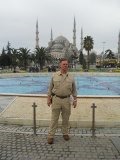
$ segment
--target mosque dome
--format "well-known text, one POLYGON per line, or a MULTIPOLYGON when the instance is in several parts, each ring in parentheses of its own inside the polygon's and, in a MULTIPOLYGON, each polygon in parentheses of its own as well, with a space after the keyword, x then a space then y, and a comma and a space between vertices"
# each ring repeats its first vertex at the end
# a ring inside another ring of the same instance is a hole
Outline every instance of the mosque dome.
POLYGON ((67 43, 65 42, 69 43, 69 41, 67 40, 68 39, 63 36, 59 36, 53 41, 56 43, 67 43))
POLYGON ((53 52, 54 51, 62 52, 66 46, 69 46, 69 41, 67 40, 68 39, 63 36, 59 36, 52 42, 53 44, 51 48, 53 52))
POLYGON ((55 58, 60 59, 58 58, 63 58, 67 55, 68 57, 73 54, 73 50, 75 53, 78 53, 77 47, 73 45, 73 44, 68 41, 68 39, 61 35, 55 38, 55 39, 50 41, 48 44, 49 45, 48 48, 48 53, 49 53, 55 58))

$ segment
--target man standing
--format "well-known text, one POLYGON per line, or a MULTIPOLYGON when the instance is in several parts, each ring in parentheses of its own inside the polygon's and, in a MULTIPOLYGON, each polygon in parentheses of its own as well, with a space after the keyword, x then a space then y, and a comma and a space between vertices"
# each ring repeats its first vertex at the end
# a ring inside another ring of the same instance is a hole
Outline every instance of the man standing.
POLYGON ((48 143, 51 144, 52 144, 54 140, 54 136, 58 125, 59 116, 61 112, 62 118, 62 129, 63 137, 65 140, 69 140, 70 139, 68 133, 69 118, 71 113, 71 106, 70 97, 72 94, 74 101, 73 99, 73 104, 74 108, 76 107, 77 103, 77 94, 76 87, 74 79, 68 72, 68 60, 64 58, 60 60, 60 71, 56 72, 53 76, 51 80, 50 85, 48 90, 48 94, 47 103, 49 107, 51 104, 52 111, 51 122, 49 131, 48 136, 48 143))

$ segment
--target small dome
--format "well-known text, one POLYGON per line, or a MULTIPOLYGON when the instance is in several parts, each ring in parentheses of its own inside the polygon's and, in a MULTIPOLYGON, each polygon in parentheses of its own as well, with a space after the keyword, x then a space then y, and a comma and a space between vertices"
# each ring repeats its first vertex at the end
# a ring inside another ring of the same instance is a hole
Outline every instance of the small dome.
POLYGON ((63 49, 65 47, 61 44, 54 44, 52 47, 52 48, 57 49, 63 49))

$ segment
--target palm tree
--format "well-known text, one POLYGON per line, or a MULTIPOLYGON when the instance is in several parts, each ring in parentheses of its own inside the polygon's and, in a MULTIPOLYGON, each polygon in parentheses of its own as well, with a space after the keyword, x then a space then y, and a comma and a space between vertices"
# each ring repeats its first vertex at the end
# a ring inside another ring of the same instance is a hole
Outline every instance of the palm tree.
POLYGON ((36 60, 39 65, 41 71, 42 69, 43 71, 43 67, 45 63, 46 58, 45 49, 44 47, 39 48, 38 46, 35 50, 36 54, 36 60))
POLYGON ((29 56, 30 50, 30 49, 25 48, 21 48, 19 49, 20 53, 20 59, 25 70, 27 69, 28 62, 30 55, 29 56))
MULTIPOLYGON (((45 59, 47 63, 48 64, 53 63, 54 59, 54 58, 51 54, 47 53, 45 53, 45 59)), ((55 60, 55 62, 56 62, 56 61, 55 60)))
POLYGON ((33 53, 31 54, 29 60, 30 58, 30 63, 36 64, 36 55, 33 53))
POLYGON ((90 36, 86 36, 84 39, 84 46, 83 46, 87 52, 88 56, 87 54, 87 68, 89 71, 89 55, 92 48, 93 50, 94 41, 93 43, 93 38, 90 36))

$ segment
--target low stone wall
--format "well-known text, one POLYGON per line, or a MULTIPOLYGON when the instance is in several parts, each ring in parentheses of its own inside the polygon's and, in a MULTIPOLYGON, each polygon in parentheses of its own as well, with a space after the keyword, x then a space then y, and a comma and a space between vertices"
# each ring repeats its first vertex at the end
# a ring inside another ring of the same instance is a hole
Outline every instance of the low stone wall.
MULTIPOLYGON (((91 107, 94 102, 97 107, 95 110, 95 115, 96 127, 119 127, 120 125, 120 98, 119 96, 113 97, 103 97, 97 96, 99 97, 93 97, 89 96, 89 97, 82 96, 78 96, 78 103, 76 108, 72 107, 70 119, 70 126, 73 127, 91 127, 92 125, 92 109, 91 107)), ((37 126, 49 126, 50 121, 51 117, 51 108, 47 106, 47 105, 46 95, 39 96, 41 95, 34 96, 34 95, 29 96, 17 95, 7 106, 0 114, 0 123, 9 124, 29 125, 33 125, 33 108, 32 106, 35 101, 36 105, 37 105, 36 110, 37 126)), ((59 125, 61 125, 61 117, 60 115, 59 121, 59 125)))

